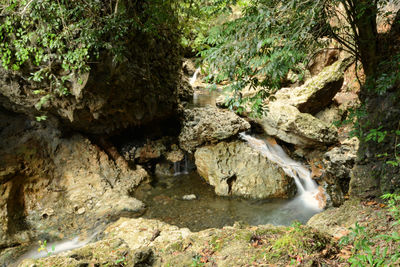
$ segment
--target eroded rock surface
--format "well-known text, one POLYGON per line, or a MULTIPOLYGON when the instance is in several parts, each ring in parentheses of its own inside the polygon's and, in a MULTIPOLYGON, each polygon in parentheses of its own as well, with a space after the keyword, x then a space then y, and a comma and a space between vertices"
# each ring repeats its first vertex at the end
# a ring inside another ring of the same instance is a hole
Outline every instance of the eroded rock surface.
POLYGON ((81 135, 75 134, 69 137, 63 137, 61 132, 49 126, 32 121, 23 116, 0 113, 0 182, 0 247, 9 247, 28 242, 38 237, 49 240, 53 240, 65 235, 69 235, 77 232, 81 229, 90 229, 103 220, 115 219, 122 215, 133 216, 141 213, 144 209, 144 203, 128 196, 148 175, 144 169, 138 166, 135 170, 130 169, 122 157, 116 160, 112 159, 98 147, 81 135))
POLYGON ((232 195, 258 199, 269 198, 287 198, 293 196, 295 192, 295 186, 292 178, 286 176, 283 170, 273 163, 260 153, 252 148, 246 143, 239 141, 221 142, 215 145, 204 146, 197 149, 195 153, 195 164, 200 175, 211 185, 215 187, 216 194, 224 196, 232 195))
POLYGON ((302 86, 294 88, 285 88, 280 90, 275 94, 276 100, 284 104, 296 107, 301 112, 314 114, 322 110, 331 103, 333 98, 339 91, 343 85, 345 69, 349 66, 352 61, 350 57, 343 60, 337 61, 332 65, 325 68, 317 75, 306 81, 302 86))
MULTIPOLYGON (((125 40, 128 52, 121 62, 116 63, 114 56, 101 54, 100 58, 95 60, 97 64, 92 64, 90 72, 78 77, 71 74, 71 78, 65 82, 70 94, 60 97, 54 94, 41 106, 41 113, 34 107, 45 94, 34 94, 32 91, 50 87, 46 84, 40 84, 30 81, 23 74, 0 69, 0 105, 12 111, 30 116, 46 114, 50 117, 55 118, 66 126, 93 134, 99 134, 110 133, 133 126, 144 125, 161 121, 176 116, 178 97, 189 98, 192 91, 188 84, 180 83, 180 61, 179 48, 175 38, 169 37, 167 32, 160 33, 160 38, 138 32, 133 33, 128 36, 134 36, 134 40, 125 40)), ((34 72, 28 69, 26 73, 34 72)), ((136 13, 132 10, 131 15, 136 13)))
POLYGON ((192 152, 194 151, 196 147, 209 143, 215 143, 226 139, 250 128, 250 124, 245 120, 241 118, 231 111, 227 110, 223 110, 210 106, 202 108, 195 108, 192 110, 185 110, 183 125, 179 138, 180 147, 187 151, 192 152))
POLYGON ((338 140, 336 127, 320 120, 309 114, 300 112, 296 107, 289 105, 285 105, 278 101, 274 101, 269 106, 269 112, 260 119, 255 119, 257 121, 268 135, 274 136, 286 142, 300 146, 306 147, 333 144, 338 140))

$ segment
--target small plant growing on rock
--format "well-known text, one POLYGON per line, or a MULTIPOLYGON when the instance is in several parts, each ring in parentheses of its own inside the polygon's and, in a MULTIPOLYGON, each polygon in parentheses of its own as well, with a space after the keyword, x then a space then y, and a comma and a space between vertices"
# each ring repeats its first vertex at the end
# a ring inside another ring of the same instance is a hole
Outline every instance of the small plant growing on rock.
POLYGON ((45 240, 42 242, 41 240, 38 242, 40 247, 38 248, 38 252, 45 251, 47 255, 47 256, 51 256, 55 251, 55 247, 53 244, 50 251, 47 246, 47 240, 45 240))

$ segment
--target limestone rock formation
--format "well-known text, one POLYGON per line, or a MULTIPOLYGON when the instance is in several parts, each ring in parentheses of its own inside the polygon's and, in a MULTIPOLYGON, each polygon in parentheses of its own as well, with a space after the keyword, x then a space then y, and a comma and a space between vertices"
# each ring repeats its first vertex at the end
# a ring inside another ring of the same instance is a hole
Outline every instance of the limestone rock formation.
POLYGON ((286 105, 291 105, 297 108, 301 112, 315 114, 329 105, 336 94, 341 88, 344 80, 344 72, 353 60, 350 57, 343 60, 338 61, 332 65, 325 68, 317 75, 306 81, 302 86, 294 88, 285 88, 278 91, 275 95, 277 101, 286 105))
POLYGON ((285 105, 279 101, 274 101, 269 106, 269 112, 260 119, 255 119, 257 121, 268 135, 274 136, 288 143, 306 147, 337 143, 337 128, 322 121, 307 113, 301 113, 296 107, 289 105, 285 105))
MULTIPOLYGON (((353 138, 342 141, 340 146, 334 148, 324 154, 324 160, 325 169, 328 174, 337 178, 343 183, 348 183, 349 176, 354 164, 357 157, 357 153, 359 142, 357 138, 353 136, 353 138)), ((348 188, 348 184, 343 186, 343 188, 348 188)))
POLYGON ((234 141, 232 142, 221 142, 215 145, 204 146, 197 149, 195 153, 195 164, 200 175, 211 185, 215 187, 216 194, 224 196, 240 196, 248 198, 260 199, 269 198, 288 198, 294 195, 296 190, 293 179, 285 175, 284 171, 265 157, 245 143, 240 141, 234 141))
POLYGON ((45 239, 52 239, 62 234, 66 235, 75 233, 81 229, 88 229, 105 220, 115 219, 121 216, 133 216, 144 211, 144 203, 128 196, 147 176, 147 172, 139 166, 133 171, 121 157, 113 160, 98 147, 79 134, 75 134, 69 137, 63 137, 61 132, 49 126, 32 121, 23 116, 0 113, 0 210, 0 247, 11 247, 17 244, 28 242, 43 234, 45 239))
POLYGON ((334 123, 342 120, 342 117, 344 113, 337 105, 335 105, 333 104, 321 111, 316 114, 315 117, 325 122, 330 125, 334 125, 334 123))
POLYGON ((227 110, 223 110, 210 106, 200 108, 195 108, 192 110, 185 110, 183 125, 179 138, 180 147, 187 151, 192 152, 194 151, 196 147, 209 143, 215 143, 226 139, 250 128, 250 124, 245 120, 241 118, 231 111, 227 110))
POLYGON ((340 55, 340 50, 338 49, 326 49, 317 53, 312 59, 307 68, 312 76, 316 75, 321 72, 324 68, 333 64, 334 63, 339 59, 340 55))

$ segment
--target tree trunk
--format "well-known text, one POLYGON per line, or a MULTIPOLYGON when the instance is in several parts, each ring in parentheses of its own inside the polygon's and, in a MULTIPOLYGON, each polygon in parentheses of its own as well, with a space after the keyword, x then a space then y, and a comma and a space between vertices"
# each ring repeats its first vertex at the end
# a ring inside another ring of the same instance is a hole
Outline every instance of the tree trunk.
POLYGON ((377 25, 376 21, 377 17, 377 6, 376 1, 368 0, 346 0, 348 5, 350 8, 347 15, 351 17, 351 20, 354 24, 356 32, 354 33, 356 46, 359 53, 359 58, 362 64, 367 80, 373 79, 377 66, 379 56, 378 53, 378 40, 377 25))

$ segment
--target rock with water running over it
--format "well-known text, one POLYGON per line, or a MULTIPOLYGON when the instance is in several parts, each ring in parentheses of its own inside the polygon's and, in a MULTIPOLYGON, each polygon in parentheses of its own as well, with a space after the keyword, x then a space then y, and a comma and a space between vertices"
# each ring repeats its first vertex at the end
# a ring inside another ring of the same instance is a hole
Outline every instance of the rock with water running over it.
POLYGON ((332 144, 338 141, 338 136, 336 127, 318 119, 307 113, 301 113, 296 107, 289 105, 285 105, 278 101, 270 103, 269 107, 269 111, 266 115, 259 119, 255 119, 257 123, 261 125, 265 132, 269 135, 274 136, 288 143, 294 144, 303 147, 308 147, 326 145, 332 144))
POLYGON ((200 175, 211 185, 215 187, 216 194, 224 196, 240 196, 248 198, 260 199, 271 198, 288 198, 294 195, 296 191, 296 187, 292 178, 287 176, 281 168, 269 160, 259 152, 252 148, 246 143, 238 141, 232 142, 221 142, 215 145, 204 146, 197 149, 195 153, 195 164, 200 175))
POLYGON ((196 108, 192 110, 185 110, 185 113, 182 130, 179 136, 179 141, 181 148, 192 153, 197 147, 207 143, 215 143, 219 141, 227 139, 243 131, 250 129, 250 124, 245 120, 241 118, 231 111, 227 110, 223 110, 210 106, 206 106, 208 107, 196 108))
POLYGON ((58 254, 57 255, 35 260, 36 259, 27 259, 22 261, 18 266, 22 267, 33 266, 92 266, 152 266, 153 258, 153 251, 149 248, 138 249, 133 251, 129 248, 128 244, 123 240, 119 238, 112 238, 89 244, 81 248, 76 249, 58 254))

